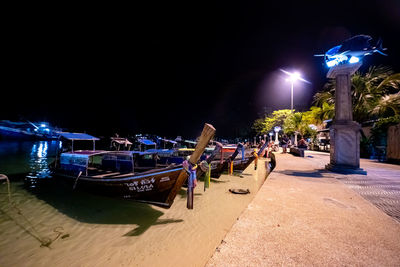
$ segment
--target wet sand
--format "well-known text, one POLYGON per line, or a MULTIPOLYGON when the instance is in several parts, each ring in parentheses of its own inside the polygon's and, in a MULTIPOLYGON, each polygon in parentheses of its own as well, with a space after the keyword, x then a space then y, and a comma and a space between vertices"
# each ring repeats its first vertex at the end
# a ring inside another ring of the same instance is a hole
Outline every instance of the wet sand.
POLYGON ((209 190, 203 191, 204 183, 200 180, 195 190, 194 210, 186 210, 186 192, 183 188, 178 195, 172 207, 168 210, 150 205, 92 195, 81 192, 72 192, 51 187, 39 193, 34 194, 23 189, 20 183, 12 183, 13 200, 20 211, 9 206, 6 191, 6 185, 0 183, 0 266, 204 266, 243 211, 252 200, 266 178, 266 170, 262 159, 256 172, 252 163, 243 173, 243 177, 223 175, 218 179, 213 179, 209 190), (229 193, 230 188, 250 189, 250 194, 240 195, 229 193))

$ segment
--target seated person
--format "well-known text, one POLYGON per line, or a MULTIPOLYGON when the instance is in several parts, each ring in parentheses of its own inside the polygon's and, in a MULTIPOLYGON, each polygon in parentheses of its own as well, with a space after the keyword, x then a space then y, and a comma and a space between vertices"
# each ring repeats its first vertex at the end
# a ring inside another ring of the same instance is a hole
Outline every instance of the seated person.
POLYGON ((307 149, 307 142, 303 139, 305 138, 301 138, 299 142, 298 143, 298 148, 307 149))
POLYGON ((282 147, 283 148, 283 152, 281 153, 287 153, 287 150, 289 139, 286 135, 284 135, 281 141, 282 147))

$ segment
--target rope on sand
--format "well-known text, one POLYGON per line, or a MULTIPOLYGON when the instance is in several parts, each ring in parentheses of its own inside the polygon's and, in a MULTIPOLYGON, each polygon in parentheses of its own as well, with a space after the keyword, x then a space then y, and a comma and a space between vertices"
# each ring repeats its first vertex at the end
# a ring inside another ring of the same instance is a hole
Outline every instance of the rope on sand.
MULTIPOLYGON (((6 175, 2 174, 0 174, 0 181, 5 180, 7 184, 8 198, 9 203, 11 208, 15 210, 17 213, 19 215, 27 222, 31 229, 31 230, 24 226, 9 214, 7 212, 0 208, 0 211, 5 215, 11 220, 13 221, 27 233, 40 242, 40 246, 42 247, 46 247, 50 248, 50 245, 55 241, 62 235, 64 230, 63 227, 59 226, 54 228, 52 231, 58 235, 56 237, 52 239, 48 237, 40 237, 40 235, 31 222, 24 216, 22 212, 12 200, 11 198, 11 194, 10 183, 9 179, 6 175)), ((65 237, 69 237, 69 234, 65 234, 60 238, 64 239, 65 237)))

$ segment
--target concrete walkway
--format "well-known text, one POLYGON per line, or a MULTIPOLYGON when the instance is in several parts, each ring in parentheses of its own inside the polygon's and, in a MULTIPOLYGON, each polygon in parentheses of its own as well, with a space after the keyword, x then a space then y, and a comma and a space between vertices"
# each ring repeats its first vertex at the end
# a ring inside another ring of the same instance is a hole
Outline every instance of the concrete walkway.
POLYGON ((242 214, 216 250, 206 266, 400 266, 400 223, 396 221, 396 215, 387 215, 376 203, 358 190, 369 191, 356 183, 364 184, 369 180, 375 186, 375 190, 391 191, 392 209, 400 209, 396 198, 400 192, 397 188, 400 166, 361 160, 361 167, 369 173, 363 177, 352 175, 341 175, 323 170, 323 166, 329 162, 329 154, 306 152, 305 158, 295 157, 289 154, 276 154, 277 165, 253 200, 242 214), (393 178, 390 183, 387 178, 393 178))

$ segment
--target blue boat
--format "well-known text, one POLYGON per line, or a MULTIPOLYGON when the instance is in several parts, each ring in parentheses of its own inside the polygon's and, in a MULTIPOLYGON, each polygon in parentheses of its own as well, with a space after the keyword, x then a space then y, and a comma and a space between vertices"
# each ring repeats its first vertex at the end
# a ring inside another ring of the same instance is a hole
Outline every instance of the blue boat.
POLYGON ((6 120, 2 120, 0 123, 0 137, 4 139, 23 140, 55 140, 59 138, 58 130, 52 127, 46 122, 42 122, 34 123, 29 121, 23 122, 14 122, 6 120))

